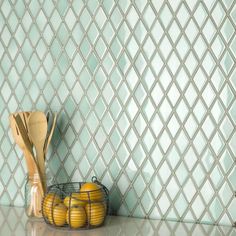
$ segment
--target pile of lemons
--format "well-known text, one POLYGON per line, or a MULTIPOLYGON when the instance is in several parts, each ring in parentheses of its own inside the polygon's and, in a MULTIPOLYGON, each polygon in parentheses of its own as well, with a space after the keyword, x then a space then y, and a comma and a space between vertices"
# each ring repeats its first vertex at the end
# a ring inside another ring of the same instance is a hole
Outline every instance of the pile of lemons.
POLYGON ((95 183, 86 183, 81 186, 81 190, 77 193, 73 193, 63 199, 57 194, 52 192, 46 195, 43 201, 43 212, 49 223, 58 226, 62 226, 68 224, 72 228, 80 228, 85 226, 88 224, 92 226, 97 226, 103 223, 106 213, 106 204, 103 202, 104 198, 104 194, 100 186, 95 183))

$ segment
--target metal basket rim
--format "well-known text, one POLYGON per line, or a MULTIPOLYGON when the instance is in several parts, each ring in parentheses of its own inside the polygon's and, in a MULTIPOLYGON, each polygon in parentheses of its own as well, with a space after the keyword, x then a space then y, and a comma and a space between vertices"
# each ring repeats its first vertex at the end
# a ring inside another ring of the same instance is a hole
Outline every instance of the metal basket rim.
POLYGON ((48 186, 47 191, 47 193, 51 193, 49 192, 54 189, 59 189, 57 190, 61 191, 63 190, 59 188, 62 187, 64 187, 68 185, 72 185, 72 186, 76 184, 79 184, 80 186, 81 187, 77 190, 71 192, 70 194, 75 193, 82 193, 86 194, 96 192, 102 190, 106 193, 107 196, 108 194, 108 190, 104 185, 99 182, 95 182, 98 186, 99 188, 94 190, 82 191, 80 189, 83 184, 88 183, 90 182, 67 182, 65 183, 61 183, 55 184, 48 186))

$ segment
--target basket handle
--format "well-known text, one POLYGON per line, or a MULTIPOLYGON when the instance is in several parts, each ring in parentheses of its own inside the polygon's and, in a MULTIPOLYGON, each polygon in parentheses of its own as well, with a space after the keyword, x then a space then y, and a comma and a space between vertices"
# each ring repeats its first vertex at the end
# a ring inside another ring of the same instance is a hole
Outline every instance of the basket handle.
POLYGON ((105 191, 108 197, 109 191, 106 187, 107 186, 105 186, 100 182, 98 181, 96 176, 93 176, 92 178, 92 182, 97 184, 101 186, 102 186, 102 187, 105 191))

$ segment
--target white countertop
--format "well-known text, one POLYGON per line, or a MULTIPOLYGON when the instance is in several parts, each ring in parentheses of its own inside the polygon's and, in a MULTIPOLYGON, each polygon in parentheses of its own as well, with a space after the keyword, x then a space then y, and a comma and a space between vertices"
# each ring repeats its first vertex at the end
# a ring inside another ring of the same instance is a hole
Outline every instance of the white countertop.
POLYGON ((107 217, 105 225, 99 228, 90 230, 75 230, 71 231, 63 229, 56 229, 44 223, 43 219, 39 220, 34 220, 30 219, 26 216, 23 208, 0 206, 0 236, 10 236, 14 235, 21 236, 68 236, 72 235, 83 236, 127 236, 140 235, 147 236, 151 235, 160 236, 209 236, 236 236, 236 228, 224 226, 216 226, 199 224, 183 223, 168 221, 151 220, 125 217, 111 216, 107 217))

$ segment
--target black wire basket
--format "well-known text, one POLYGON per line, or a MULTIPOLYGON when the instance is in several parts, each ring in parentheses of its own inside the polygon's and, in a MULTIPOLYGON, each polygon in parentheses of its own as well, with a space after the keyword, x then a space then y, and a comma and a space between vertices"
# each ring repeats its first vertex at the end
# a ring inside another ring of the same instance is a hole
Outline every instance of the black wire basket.
POLYGON ((44 198, 42 202, 42 211, 45 222, 56 227, 64 228, 77 229, 86 229, 95 228, 99 227, 104 224, 106 216, 109 210, 109 192, 107 188, 96 179, 95 175, 92 179, 92 182, 76 182, 59 184, 55 184, 49 187, 47 193, 44 198))

